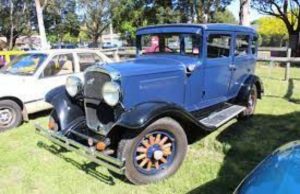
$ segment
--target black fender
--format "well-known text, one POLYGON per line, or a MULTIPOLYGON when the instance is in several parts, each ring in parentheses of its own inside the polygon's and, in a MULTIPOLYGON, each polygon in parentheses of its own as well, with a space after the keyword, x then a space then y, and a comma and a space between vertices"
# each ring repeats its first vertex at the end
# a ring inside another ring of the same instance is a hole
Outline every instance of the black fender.
POLYGON ((52 90, 46 94, 45 100, 52 105, 56 114, 59 124, 61 131, 65 131, 76 126, 73 125, 77 125, 85 120, 83 107, 78 104, 78 100, 75 100, 70 97, 67 93, 65 89, 65 86, 61 86, 52 90))
POLYGON ((255 75, 250 75, 242 85, 241 89, 240 90, 237 98, 237 102, 245 102, 247 101, 250 94, 251 89, 252 85, 255 85, 257 89, 258 94, 258 98, 261 99, 264 92, 264 88, 263 83, 259 77, 255 75))
POLYGON ((119 118, 110 132, 113 132, 116 128, 120 127, 128 129, 137 131, 141 131, 153 122, 158 119, 164 117, 170 117, 180 123, 183 127, 183 128, 187 125, 200 128, 207 131, 212 130, 203 125, 190 113, 181 107, 173 103, 163 102, 148 102, 146 103, 140 104, 131 109, 127 111, 122 113, 119 118))

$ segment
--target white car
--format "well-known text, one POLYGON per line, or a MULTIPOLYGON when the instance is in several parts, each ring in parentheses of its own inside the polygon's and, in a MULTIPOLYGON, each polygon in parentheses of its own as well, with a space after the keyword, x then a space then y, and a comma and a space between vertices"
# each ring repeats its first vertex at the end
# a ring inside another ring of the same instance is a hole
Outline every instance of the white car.
POLYGON ((28 121, 28 115, 37 112, 51 108, 52 106, 44 101, 45 95, 51 90, 59 86, 64 85, 68 76, 73 75, 83 78, 83 72, 86 68, 99 62, 109 63, 112 62, 107 56, 97 50, 83 49, 85 50, 77 49, 72 50, 68 49, 66 50, 58 50, 38 51, 28 52, 16 57, 0 74, 0 80, 1 84, 0 93, 0 132, 9 129, 16 127, 21 124, 22 121, 28 121))

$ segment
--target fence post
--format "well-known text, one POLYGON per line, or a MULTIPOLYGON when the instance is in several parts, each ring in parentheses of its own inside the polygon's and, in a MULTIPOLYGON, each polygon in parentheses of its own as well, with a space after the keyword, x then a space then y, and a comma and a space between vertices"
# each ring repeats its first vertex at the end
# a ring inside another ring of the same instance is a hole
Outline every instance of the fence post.
POLYGON ((113 57, 116 62, 119 62, 120 61, 119 52, 118 53, 119 50, 118 49, 113 52, 113 57))
POLYGON ((287 60, 285 74, 285 78, 284 79, 285 81, 289 80, 290 76, 290 68, 291 62, 290 64, 291 54, 291 48, 288 48, 287 53, 287 60))

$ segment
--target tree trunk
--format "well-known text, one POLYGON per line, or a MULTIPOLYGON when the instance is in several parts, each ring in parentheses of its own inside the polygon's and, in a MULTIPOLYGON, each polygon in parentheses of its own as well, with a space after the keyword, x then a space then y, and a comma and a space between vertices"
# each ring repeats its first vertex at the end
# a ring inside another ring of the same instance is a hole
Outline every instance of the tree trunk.
POLYGON ((8 50, 12 50, 13 49, 13 45, 14 29, 13 15, 14 5, 12 1, 9 3, 11 4, 10 7, 10 33, 8 37, 7 36, 8 50))
POLYGON ((292 53, 293 58, 295 56, 300 56, 299 47, 299 32, 293 31, 294 32, 289 32, 289 45, 288 43, 289 48, 291 48, 293 52, 292 53))
POLYGON ((240 0, 240 10, 239 15, 240 21, 240 25, 249 26, 250 26, 250 1, 252 0, 240 0))
POLYGON ((40 0, 35 0, 36 9, 37 15, 38 25, 40 36, 41 44, 41 48, 43 49, 47 49, 49 47, 47 41, 46 33, 45 28, 43 14, 43 9, 40 4, 40 0))
POLYGON ((96 33, 93 37, 93 45, 96 47, 98 47, 98 43, 99 35, 97 34, 96 33))

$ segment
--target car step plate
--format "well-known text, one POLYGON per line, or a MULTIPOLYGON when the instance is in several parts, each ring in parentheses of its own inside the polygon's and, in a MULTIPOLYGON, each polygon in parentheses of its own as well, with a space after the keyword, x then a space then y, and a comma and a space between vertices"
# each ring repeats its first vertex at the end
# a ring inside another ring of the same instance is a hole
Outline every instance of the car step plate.
POLYGON ((207 117, 200 120, 200 123, 210 128, 217 128, 229 121, 240 113, 246 109, 246 107, 237 105, 233 105, 229 107, 218 112, 215 112, 213 113, 207 117))

